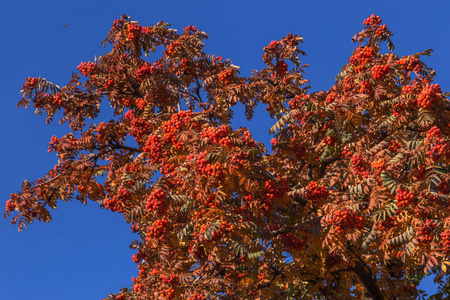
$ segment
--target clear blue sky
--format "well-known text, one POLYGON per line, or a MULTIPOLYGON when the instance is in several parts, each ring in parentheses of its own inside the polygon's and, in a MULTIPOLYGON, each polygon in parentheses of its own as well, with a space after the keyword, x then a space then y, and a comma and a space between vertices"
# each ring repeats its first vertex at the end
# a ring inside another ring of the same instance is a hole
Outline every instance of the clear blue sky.
MULTIPOLYGON (((262 49, 272 40, 278 39, 291 32, 304 36, 304 49, 307 53, 304 62, 310 65, 305 77, 311 80, 312 91, 327 90, 333 84, 335 76, 346 62, 354 47, 351 37, 362 28, 362 21, 373 13, 379 15, 394 34, 395 53, 401 56, 432 48, 435 53, 424 61, 437 71, 437 81, 445 92, 450 91, 450 40, 448 36, 450 29, 450 0, 334 1, 330 0, 302 1, 243 1, 204 0, 140 1, 47 1, 1 1, 0 42, 0 84, 3 107, 0 111, 2 134, 0 166, 0 199, 2 213, 10 193, 18 191, 23 180, 27 178, 33 180, 45 174, 57 162, 54 153, 47 154, 48 142, 53 134, 61 136, 69 129, 55 125, 45 126, 43 117, 35 117, 33 109, 17 110, 16 105, 20 97, 20 89, 27 77, 42 76, 59 85, 65 85, 80 62, 92 60, 107 51, 100 46, 114 20, 125 13, 145 26, 164 20, 180 31, 186 25, 194 25, 211 35, 206 44, 206 52, 228 58, 242 68, 242 74, 249 75, 252 69, 262 69, 262 49)), ((0 221, 0 298, 17 300, 42 299, 88 300, 101 299, 123 287, 131 286, 131 277, 137 275, 137 269, 131 258, 133 252, 127 247, 137 236, 133 235, 120 214, 100 209, 96 203, 90 203, 86 206, 74 202, 61 204, 53 214, 53 220, 50 224, 36 223, 21 233, 6 220, 0 221)), ((250 127, 257 139, 269 145, 268 129, 273 122, 261 111, 250 124, 242 120, 242 115, 238 115, 234 124, 250 127)), ((434 287, 427 283, 424 288, 431 291, 434 287)))

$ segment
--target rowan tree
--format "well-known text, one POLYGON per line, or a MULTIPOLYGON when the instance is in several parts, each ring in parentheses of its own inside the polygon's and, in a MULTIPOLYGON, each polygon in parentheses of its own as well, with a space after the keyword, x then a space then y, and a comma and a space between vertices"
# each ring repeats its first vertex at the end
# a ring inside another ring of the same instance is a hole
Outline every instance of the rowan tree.
POLYGON ((229 61, 203 52, 207 35, 193 26, 186 27, 180 34, 164 21, 152 26, 143 26, 125 16, 115 22, 103 44, 111 44, 112 50, 93 61, 81 63, 67 85, 60 87, 42 78, 27 78, 18 107, 34 106, 37 114, 45 114, 47 124, 60 115, 59 124, 68 123, 70 132, 61 137, 52 136, 48 151, 57 153, 58 163, 45 176, 32 182, 25 181, 20 192, 13 194, 7 202, 5 215, 21 230, 34 220, 51 221, 49 209, 55 209, 59 200, 97 201, 102 207, 121 214, 140 238, 130 246, 138 251, 132 258, 140 270, 131 287, 110 295, 106 299, 350 299, 413 299, 422 296, 416 286, 428 271, 434 273, 438 281, 446 278, 450 245, 449 183, 450 141, 450 107, 447 95, 433 79, 436 73, 421 60, 421 56, 430 54, 431 50, 402 57, 393 54, 392 34, 376 15, 364 20, 364 29, 353 37, 356 48, 329 91, 309 93, 300 58, 302 37, 291 34, 263 48, 265 68, 247 77, 240 76, 240 69, 229 61), (264 105, 274 121, 271 153, 245 129, 232 127, 233 107, 241 102, 250 121, 256 105, 264 105), (98 119, 102 101, 112 107, 114 115, 110 121, 98 119))

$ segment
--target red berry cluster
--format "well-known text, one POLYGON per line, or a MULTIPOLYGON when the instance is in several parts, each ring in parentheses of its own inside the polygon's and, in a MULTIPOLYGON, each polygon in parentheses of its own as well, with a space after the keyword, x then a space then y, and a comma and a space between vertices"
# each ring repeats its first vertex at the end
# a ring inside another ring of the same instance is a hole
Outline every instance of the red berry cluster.
POLYGON ((381 24, 381 19, 380 17, 373 14, 371 16, 363 21, 363 25, 371 26, 375 26, 381 24))
POLYGON ((146 257, 146 256, 143 252, 139 251, 138 252, 137 254, 133 254, 132 257, 133 262, 138 263, 142 261, 142 259, 145 259, 146 257))
POLYGON ((446 229, 445 231, 441 233, 441 235, 443 242, 443 247, 445 251, 450 251, 450 229, 446 229))
POLYGON ((159 239, 160 241, 164 241, 166 236, 169 224, 169 222, 165 219, 158 219, 151 224, 153 225, 148 226, 147 229, 147 233, 146 242, 149 242, 150 239, 159 239))
POLYGON ((144 139, 144 135, 149 135, 152 131, 151 123, 143 119, 139 118, 133 118, 131 122, 131 129, 129 133, 131 136, 135 137, 135 139, 138 144, 142 144, 144 139))
POLYGON ((82 62, 77 68, 85 77, 89 77, 93 75, 95 72, 97 68, 97 66, 95 63, 91 62, 82 62))
POLYGON ((393 140, 390 141, 390 145, 388 149, 388 150, 392 152, 396 152, 400 149, 400 145, 397 141, 393 140))
POLYGON ((161 162, 163 155, 163 146, 160 141, 159 137, 155 135, 149 135, 146 141, 146 143, 143 149, 144 153, 149 153, 150 159, 152 163, 157 163, 161 162))
POLYGON ((217 143, 221 145, 223 147, 233 147, 234 145, 230 138, 231 131, 229 127, 226 125, 222 125, 218 127, 205 127, 200 134, 203 139, 208 139, 208 142, 215 144, 217 143))
POLYGON ((161 188, 157 188, 159 189, 154 190, 147 199, 146 208, 149 212, 155 211, 156 212, 161 215, 165 213, 167 209, 167 197, 165 191, 161 188))
POLYGON ((344 93, 352 92, 355 86, 355 85, 353 77, 349 76, 345 77, 344 77, 341 83, 342 89, 344 93))
POLYGON ((396 217, 394 216, 392 217, 388 217, 384 220, 379 222, 378 224, 378 228, 382 231, 385 231, 389 229, 394 227, 396 224, 395 225, 396 217))
POLYGON ((232 83, 232 80, 235 72, 233 68, 229 68, 222 71, 218 74, 218 78, 224 85, 228 85, 228 84, 232 83))
POLYGON ((312 201, 319 200, 327 198, 329 194, 328 189, 324 186, 318 186, 317 182, 313 181, 306 187, 306 198, 312 201))
POLYGON ((301 96, 297 95, 295 95, 295 97, 291 99, 290 99, 288 103, 291 110, 296 109, 297 109, 301 108, 303 104, 303 100, 301 96))
POLYGON ((438 186, 439 195, 440 194, 445 194, 443 195, 449 194, 450 190, 449 187, 448 182, 444 181, 441 181, 438 186))
POLYGON ((248 152, 245 152, 241 150, 241 151, 236 152, 232 153, 231 157, 230 164, 233 168, 238 169, 242 167, 248 162, 249 154, 248 152))
POLYGON ((51 138, 51 140, 49 144, 48 153, 50 153, 52 151, 57 151, 57 147, 59 143, 60 140, 55 136, 53 135, 51 138))
POLYGON ((342 262, 343 262, 342 258, 336 255, 328 253, 325 259, 324 264, 326 269, 329 270, 338 264, 342 262))
POLYGON ((422 62, 416 57, 412 56, 408 56, 401 58, 397 63, 402 66, 402 69, 406 72, 414 71, 415 73, 420 74, 421 71, 423 66, 422 62))
POLYGON ((416 198, 413 192, 409 191, 409 192, 404 188, 399 188, 395 197, 395 199, 397 202, 397 206, 400 208, 405 207, 413 203, 416 198))
MULTIPOLYGON (((216 230, 212 230, 211 237, 210 239, 205 239, 206 242, 210 242, 219 240, 225 235, 230 235, 234 233, 235 229, 236 229, 234 225, 225 221, 221 221, 218 225, 219 225, 216 232, 216 230)), ((210 226, 211 225, 203 224, 201 227, 200 231, 201 235, 204 235, 206 231, 210 226)))
POLYGON ((437 126, 434 126, 428 131, 427 136, 427 140, 428 140, 433 143, 433 147, 432 148, 428 153, 429 157, 436 161, 443 157, 447 158, 450 157, 450 145, 444 137, 437 126))
POLYGON ((281 236, 281 242, 286 246, 293 249, 297 250, 301 250, 306 246, 307 242, 307 236, 305 236, 302 238, 301 238, 296 235, 292 233, 287 233, 282 235, 281 236))
POLYGON ((418 96, 417 99, 417 104, 426 109, 427 109, 431 108, 434 103, 439 99, 438 94, 442 92, 440 86, 437 84, 433 84, 431 85, 425 86, 418 96))
POLYGON ((10 199, 6 201, 6 212, 11 212, 15 210, 16 206, 14 202, 13 203, 12 199, 10 199))
POLYGON ((361 175, 365 177, 366 178, 368 177, 369 173, 370 172, 366 171, 366 162, 361 154, 356 154, 351 158, 351 162, 353 165, 353 169, 356 175, 361 175))
POLYGON ((192 295, 187 299, 190 300, 207 300, 207 298, 205 297, 203 293, 196 293, 192 295))
POLYGON ((435 230, 436 226, 433 220, 429 219, 427 219, 425 223, 422 224, 418 230, 417 234, 419 235, 417 238, 418 241, 424 244, 428 244, 432 242, 433 238, 433 234, 435 230))
POLYGON ((109 209, 113 212, 117 211, 117 212, 121 213, 123 212, 124 204, 115 197, 111 197, 113 198, 105 198, 103 202, 105 208, 109 209))
POLYGON ((282 47, 279 41, 271 41, 268 46, 264 47, 263 51, 266 52, 271 52, 276 53, 280 51, 282 47))
POLYGON ((365 220, 362 216, 358 216, 355 212, 348 208, 344 209, 335 211, 332 218, 327 221, 331 223, 336 227, 336 232, 341 233, 351 228, 360 228, 358 229, 364 228, 365 224, 365 220))
POLYGON ((375 33, 376 36, 381 36, 385 34, 387 30, 387 26, 386 25, 382 25, 378 27, 375 33))
POLYGON ((287 71, 288 67, 287 63, 283 60, 278 60, 276 64, 276 72, 279 77, 284 77, 287 71))
POLYGON ((364 69, 364 68, 366 64, 371 62, 375 54, 375 52, 373 48, 369 46, 364 46, 366 47, 357 47, 354 53, 350 58, 349 60, 352 65, 355 66, 355 71, 358 72, 364 69))
POLYGON ((131 23, 128 27, 128 35, 127 39, 131 41, 133 41, 139 38, 142 30, 142 27, 138 24, 131 23))
POLYGON ((154 68, 158 66, 158 64, 156 61, 152 66, 149 62, 145 62, 136 72, 136 76, 140 82, 141 81, 142 81, 146 75, 152 74, 154 70, 154 68))
POLYGON ((38 85, 39 79, 37 78, 33 78, 29 77, 26 79, 25 86, 25 87, 29 89, 33 89, 38 85))
POLYGON ((377 65, 373 66, 371 70, 372 74, 372 77, 377 80, 381 80, 385 75, 385 74, 389 72, 390 68, 388 64, 384 64, 386 65, 377 65))

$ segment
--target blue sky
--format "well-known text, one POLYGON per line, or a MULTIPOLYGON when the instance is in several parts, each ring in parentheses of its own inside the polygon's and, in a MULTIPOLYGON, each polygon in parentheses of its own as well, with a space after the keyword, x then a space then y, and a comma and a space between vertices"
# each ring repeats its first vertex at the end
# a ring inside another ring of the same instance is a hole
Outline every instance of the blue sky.
MULTIPOLYGON (((27 178, 31 181, 45 174, 57 162, 54 153, 47 154, 48 142, 53 134, 60 136, 68 132, 68 127, 55 125, 45 126, 43 117, 35 117, 33 109, 19 111, 16 106, 20 96, 19 92, 26 78, 41 76, 59 85, 65 85, 80 62, 91 60, 109 50, 99 46, 115 20, 125 13, 144 25, 154 24, 161 20, 171 23, 174 28, 181 30, 184 26, 193 25, 209 34, 210 38, 206 43, 206 52, 228 58, 241 68, 242 74, 249 75, 252 70, 262 68, 262 49, 272 40, 279 39, 290 32, 304 36, 303 50, 308 54, 303 61, 311 66, 306 71, 306 77, 311 81, 312 91, 327 90, 334 82, 334 77, 347 61, 354 47, 351 37, 362 28, 362 21, 373 13, 379 15, 394 34, 395 53, 401 56, 433 48, 435 53, 424 61, 437 71, 436 80, 445 92, 450 91, 450 61, 449 56, 450 2, 444 0, 398 1, 328 1, 324 0, 308 1, 226 1, 220 0, 210 1, 150 1, 40 1, 19 0, 0 2, 0 35, 1 41, 0 52, 0 84, 3 108, 0 112, 2 135, 0 167, 0 199, 2 210, 11 193, 19 190, 21 182, 27 178)), ((86 206, 76 202, 61 204, 54 214, 51 224, 35 223, 21 233, 6 220, 0 221, 0 298, 21 300, 36 299, 101 299, 123 287, 131 286, 131 277, 137 275, 137 268, 130 258, 133 253, 127 246, 138 237, 132 233, 120 214, 100 209, 94 201, 86 206)), ((241 114, 237 114, 234 124, 249 127, 257 139, 269 145, 270 137, 267 132, 273 122, 262 110, 251 122, 246 122, 241 114)), ((432 291, 433 285, 425 284, 424 289, 432 291)))

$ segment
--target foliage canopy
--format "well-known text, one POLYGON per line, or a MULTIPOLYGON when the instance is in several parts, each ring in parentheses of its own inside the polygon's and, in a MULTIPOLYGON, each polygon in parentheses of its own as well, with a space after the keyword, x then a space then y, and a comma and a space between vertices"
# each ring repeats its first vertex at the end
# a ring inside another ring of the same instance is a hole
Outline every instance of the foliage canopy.
POLYGON ((364 20, 364 29, 353 37, 356 48, 329 91, 309 93, 300 58, 302 37, 291 34, 266 46, 262 58, 266 67, 247 78, 240 76, 239 69, 228 60, 203 53, 205 33, 192 26, 185 27, 181 35, 164 22, 144 27, 124 16, 116 21, 103 44, 112 44, 112 50, 94 61, 80 64, 67 85, 60 87, 42 78, 27 78, 18 107, 34 106, 37 114, 46 113, 46 124, 61 115, 60 124, 67 123, 72 131, 63 136, 50 138, 49 152, 57 152, 58 164, 40 179, 22 184, 22 191, 11 195, 4 214, 21 230, 35 220, 50 222, 49 208, 55 209, 59 200, 98 201, 102 207, 121 214, 140 238, 130 246, 138 251, 133 257, 140 271, 131 288, 109 295, 108 299, 330 299, 409 299, 421 297, 417 285, 427 272, 434 272, 438 281, 446 277, 450 244, 449 190, 450 134, 450 106, 447 96, 433 80, 435 72, 421 61, 421 56, 430 54, 431 50, 399 58, 393 53, 392 34, 376 15, 364 20), (244 105, 247 118, 251 120, 256 104, 265 105, 275 124, 269 130, 274 136, 271 154, 245 128, 233 129, 230 124, 236 103, 244 105), (87 119, 98 119, 101 101, 106 101, 114 109, 114 118, 95 123, 87 119), (389 48, 387 54, 381 51, 384 44, 389 48), (155 59, 157 48, 162 55, 155 59))

